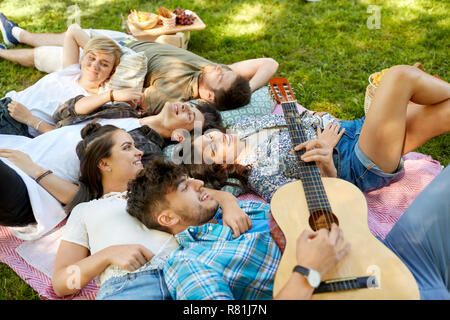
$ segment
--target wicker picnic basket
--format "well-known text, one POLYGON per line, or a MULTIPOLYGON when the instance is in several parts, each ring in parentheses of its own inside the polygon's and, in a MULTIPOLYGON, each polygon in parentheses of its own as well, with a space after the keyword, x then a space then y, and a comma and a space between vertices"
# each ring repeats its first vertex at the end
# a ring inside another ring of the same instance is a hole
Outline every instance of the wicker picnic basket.
POLYGON ((375 93, 376 87, 369 83, 366 88, 364 106, 364 111, 366 115, 368 111, 373 98, 375 93))
POLYGON ((365 94, 364 109, 366 115, 369 109, 373 98, 375 93, 376 87, 373 83, 372 80, 372 76, 376 74, 379 74, 379 72, 374 72, 376 73, 371 74, 368 79, 369 84, 367 85, 365 94))

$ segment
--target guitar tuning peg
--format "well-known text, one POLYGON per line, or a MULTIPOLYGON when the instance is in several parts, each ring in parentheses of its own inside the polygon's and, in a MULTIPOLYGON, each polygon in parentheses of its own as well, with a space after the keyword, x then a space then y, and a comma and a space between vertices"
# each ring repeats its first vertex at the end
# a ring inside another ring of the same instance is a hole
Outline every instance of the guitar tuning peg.
POLYGON ((272 90, 270 90, 270 94, 269 97, 272 101, 273 103, 277 103, 277 100, 272 90))

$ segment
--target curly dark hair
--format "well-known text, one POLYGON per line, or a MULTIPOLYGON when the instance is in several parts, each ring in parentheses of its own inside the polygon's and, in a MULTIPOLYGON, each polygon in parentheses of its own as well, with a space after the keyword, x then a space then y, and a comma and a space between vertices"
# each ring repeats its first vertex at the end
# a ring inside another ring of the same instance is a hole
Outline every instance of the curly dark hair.
POLYGON ((127 212, 132 216, 136 218, 143 223, 146 227, 168 232, 169 230, 162 226, 157 221, 157 214, 169 207, 169 203, 166 199, 166 195, 175 189, 177 183, 186 173, 182 166, 178 166, 172 163, 163 161, 162 159, 158 159, 148 162, 142 171, 140 171, 136 178, 128 183, 128 190, 127 212))

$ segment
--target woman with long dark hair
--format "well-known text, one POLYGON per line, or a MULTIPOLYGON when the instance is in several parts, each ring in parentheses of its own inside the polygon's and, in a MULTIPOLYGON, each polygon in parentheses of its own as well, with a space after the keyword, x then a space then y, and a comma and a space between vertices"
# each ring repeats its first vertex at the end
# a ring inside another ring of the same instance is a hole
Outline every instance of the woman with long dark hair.
POLYGON ((417 148, 433 137, 450 131, 450 85, 414 67, 401 65, 393 67, 384 75, 376 92, 370 108, 365 118, 349 121, 339 121, 329 114, 315 115, 305 112, 301 116, 301 121, 310 140, 298 146, 292 146, 283 115, 270 115, 257 119, 244 119, 234 127, 234 132, 229 134, 217 131, 208 132, 196 138, 193 144, 194 151, 202 161, 216 164, 215 168, 240 165, 249 166, 247 181, 250 188, 269 202, 273 194, 282 185, 300 178, 296 156, 292 150, 307 149, 301 159, 306 162, 316 161, 322 175, 342 178, 356 185, 363 191, 370 191, 387 185, 402 173, 403 165, 401 156, 417 148), (324 131, 316 135, 316 125, 324 131))
MULTIPOLYGON (((77 191, 80 165, 75 149, 77 144, 81 139, 80 133, 87 121, 56 129, 32 139, 22 136, 0 135, 0 182, 2 191, 0 195, 0 225, 25 228, 11 228, 16 237, 26 240, 34 239, 51 230, 67 216, 61 204, 68 204, 73 198, 77 191)), ((163 156, 162 150, 173 138, 177 129, 192 131, 196 122, 201 127, 216 126, 213 121, 220 120, 220 116, 215 108, 207 106, 196 108, 183 103, 167 103, 162 111, 157 115, 142 118, 96 119, 98 123, 104 125, 110 124, 124 129, 130 133, 138 146, 144 152, 143 157, 144 162, 156 156, 163 156)))
POLYGON ((171 235, 159 231, 147 229, 126 213, 126 190, 128 181, 132 180, 143 167, 141 160, 143 153, 135 147, 132 137, 124 131, 114 126, 108 125, 89 124, 81 132, 83 140, 79 142, 76 149, 80 160, 80 187, 75 197, 68 207, 71 211, 55 260, 52 282, 55 293, 60 296, 76 293, 98 275, 101 289, 98 294, 99 299, 110 297, 115 293, 117 298, 128 299, 128 292, 135 292, 135 299, 170 299, 169 295, 163 284, 161 265, 170 252, 178 246, 171 235), (78 286, 67 285, 71 274, 67 272, 68 268, 78 271, 78 286), (120 278, 122 289, 116 292, 115 285, 120 278), (108 285, 102 285, 109 280, 108 285))
MULTIPOLYGON (((97 124, 90 124, 81 131, 83 140, 79 142, 76 149, 80 162, 80 187, 73 201, 68 206, 71 212, 56 256, 52 281, 55 293, 60 296, 76 293, 93 279, 99 275, 100 288, 96 299, 171 299, 163 278, 162 267, 169 255, 178 245, 172 235, 161 231, 147 229, 143 224, 127 213, 127 184, 136 177, 138 172, 143 168, 142 159, 142 152, 135 147, 132 137, 124 131, 111 125, 101 126, 97 124), (78 275, 77 286, 71 285, 73 274, 67 270, 72 270, 78 275)), ((211 191, 216 196, 224 211, 224 219, 248 219, 231 196, 223 193, 211 191)))

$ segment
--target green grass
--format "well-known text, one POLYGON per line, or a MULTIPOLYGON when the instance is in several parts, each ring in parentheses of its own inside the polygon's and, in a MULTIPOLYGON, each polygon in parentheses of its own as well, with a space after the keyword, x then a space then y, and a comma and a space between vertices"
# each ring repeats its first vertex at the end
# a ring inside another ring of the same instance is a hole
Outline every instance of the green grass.
POLYGON ((9 268, 6 264, 0 263, 0 300, 39 300, 39 295, 24 282, 13 270, 9 268))
MULTIPOLYGON (((216 1, 202 0, 180 1, 120 1, 92 0, 86 1, 4 0, 0 5, 0 10, 31 32, 63 32, 66 27, 66 8, 76 3, 81 10, 81 23, 83 28, 98 28, 120 30, 121 24, 120 13, 126 15, 128 9, 156 11, 159 6, 188 8, 197 12, 208 27, 204 31, 191 33, 190 50, 211 60, 227 64, 240 60, 258 57, 272 57, 281 63, 277 75, 288 78, 301 104, 311 109, 328 111, 340 118, 349 120, 363 116, 364 95, 368 77, 371 73, 396 64, 411 64, 421 60, 426 71, 448 81, 450 40, 448 36, 450 29, 450 2, 435 0, 341 0, 323 0, 317 3, 307 3, 289 0, 243 1, 224 0, 216 1), (378 5, 381 9, 381 28, 370 30, 365 23, 371 14, 367 12, 368 5, 378 5)), ((10 90, 20 90, 32 84, 45 74, 4 61, 0 61, 0 92, 2 96, 10 90)), ((416 151, 430 155, 446 167, 450 162, 450 133, 433 139, 416 151)), ((21 281, 8 272, 8 268, 0 265, 0 279, 7 279, 6 285, 0 286, 0 299, 28 299, 36 296, 32 293, 14 289, 21 281)))

